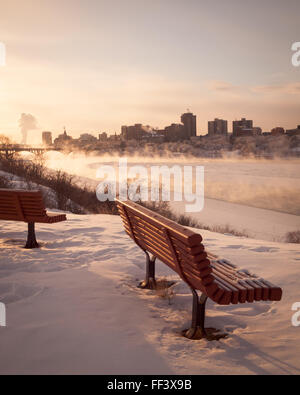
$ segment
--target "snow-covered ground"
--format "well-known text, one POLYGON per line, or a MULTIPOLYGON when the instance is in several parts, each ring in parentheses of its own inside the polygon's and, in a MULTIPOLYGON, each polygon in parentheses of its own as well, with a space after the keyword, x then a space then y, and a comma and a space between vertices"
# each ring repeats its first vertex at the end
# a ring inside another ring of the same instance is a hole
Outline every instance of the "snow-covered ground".
POLYGON ((119 217, 106 215, 87 215, 83 216, 68 214, 68 221, 51 225, 37 225, 37 237, 42 245, 41 249, 27 250, 22 248, 26 236, 25 223, 0 222, 0 302, 5 303, 7 311, 7 327, 0 327, 0 373, 73 373, 128 374, 201 374, 209 373, 224 374, 232 373, 241 374, 300 374, 300 327, 292 327, 292 304, 300 301, 300 247, 296 245, 242 238, 203 231, 204 243, 209 250, 283 287, 283 298, 281 302, 261 302, 241 305, 221 306, 208 302, 207 325, 228 331, 229 337, 218 342, 192 341, 180 336, 179 332, 190 325, 192 297, 189 290, 179 278, 162 264, 157 265, 158 276, 167 276, 178 281, 170 300, 150 291, 144 291, 137 288, 138 281, 144 277, 144 255, 123 230, 119 217))
MULTIPOLYGON (((300 230, 300 216, 276 211, 259 208, 213 199, 205 198, 204 209, 200 212, 190 214, 191 218, 198 221, 201 224, 211 226, 228 226, 232 229, 259 240, 274 241, 278 241, 285 242, 287 233, 300 230)), ((171 202, 170 206, 175 213, 180 214, 184 213, 184 204, 181 202, 171 202)))

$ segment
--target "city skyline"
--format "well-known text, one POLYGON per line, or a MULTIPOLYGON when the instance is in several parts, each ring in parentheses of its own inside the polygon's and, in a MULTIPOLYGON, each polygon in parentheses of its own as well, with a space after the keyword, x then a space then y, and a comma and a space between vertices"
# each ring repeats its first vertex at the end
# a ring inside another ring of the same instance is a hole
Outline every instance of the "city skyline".
POLYGON ((270 130, 274 127, 292 128, 299 124, 300 94, 300 67, 294 67, 291 62, 293 42, 300 41, 298 23, 300 1, 255 1, 247 4, 232 0, 211 2, 190 0, 186 2, 175 0, 145 2, 116 0, 109 3, 102 1, 75 2, 69 1, 37 2, 30 0, 24 4, 13 0, 1 5, 0 26, 0 41, 6 45, 6 65, 0 67, 0 133, 4 133, 18 141, 20 137, 18 119, 22 113, 32 114, 37 120, 36 129, 30 132, 31 139, 39 141, 42 130, 61 130, 63 125, 68 125, 75 137, 84 131, 106 131, 110 133, 119 132, 121 124, 144 123, 160 128, 169 124, 188 107, 197 117, 197 133, 206 134, 208 121, 216 117, 228 120, 231 133, 231 120, 243 118, 252 119, 264 130, 270 130))
MULTIPOLYGON (((275 124, 268 130, 263 130, 259 125, 253 126, 253 120, 248 120, 242 117, 239 119, 229 120, 216 117, 212 120, 207 121, 207 128, 199 133, 196 125, 198 124, 197 115, 192 113, 188 108, 187 113, 183 113, 180 117, 181 123, 172 122, 170 125, 166 125, 162 128, 156 127, 143 123, 132 122, 132 125, 122 125, 118 131, 114 131, 110 133, 101 128, 97 130, 81 130, 77 133, 73 132, 72 128, 68 129, 68 133, 65 125, 59 130, 52 131, 40 130, 36 133, 37 126, 35 126, 36 120, 34 119, 33 129, 26 130, 26 136, 30 132, 39 134, 38 139, 43 143, 47 140, 64 135, 77 139, 85 135, 101 140, 105 134, 106 137, 115 136, 121 137, 127 140, 129 135, 131 139, 139 140, 144 136, 150 134, 161 136, 163 135, 171 140, 176 141, 182 139, 189 139, 192 137, 203 137, 217 135, 222 135, 247 136, 247 131, 256 134, 275 134, 288 133, 299 129, 300 125, 298 124, 286 129, 281 126, 275 124)), ((22 113, 19 121, 19 125, 22 136, 18 139, 22 139, 21 144, 26 144, 22 130, 25 125, 22 119, 29 118, 29 124, 33 123, 31 119, 32 115, 22 113)), ((12 139, 12 142, 18 144, 19 141, 12 139)), ((0 134, 9 137, 4 132, 0 134)), ((32 142, 31 135, 29 137, 32 142)))

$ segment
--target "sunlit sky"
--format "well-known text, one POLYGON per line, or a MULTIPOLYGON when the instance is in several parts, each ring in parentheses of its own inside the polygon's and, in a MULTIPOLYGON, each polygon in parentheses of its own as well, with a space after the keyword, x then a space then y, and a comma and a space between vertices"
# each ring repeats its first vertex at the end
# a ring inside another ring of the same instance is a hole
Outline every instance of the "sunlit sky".
POLYGON ((17 141, 21 139, 18 123, 21 113, 31 113, 37 120, 39 128, 29 133, 32 141, 40 141, 41 130, 51 130, 55 137, 66 126, 68 132, 75 137, 84 132, 120 132, 121 125, 139 123, 162 127, 180 121, 180 115, 188 108, 197 115, 198 134, 205 134, 207 130, 207 121, 217 117, 228 119, 230 131, 232 120, 242 117, 253 119, 255 125, 267 130, 275 126, 292 128, 300 123, 300 67, 293 67, 291 61, 291 44, 300 40, 300 0, 254 0, 250 1, 232 0, 76 0, 0 0, 0 41, 6 45, 6 66, 0 68, 0 133, 9 135, 17 141))

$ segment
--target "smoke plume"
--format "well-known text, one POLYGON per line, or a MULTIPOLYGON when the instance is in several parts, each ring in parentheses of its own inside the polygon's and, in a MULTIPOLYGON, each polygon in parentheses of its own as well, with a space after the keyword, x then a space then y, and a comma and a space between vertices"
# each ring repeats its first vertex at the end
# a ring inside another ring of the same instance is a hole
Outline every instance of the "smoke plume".
POLYGON ((32 130, 37 129, 37 123, 36 118, 32 115, 30 114, 22 113, 20 118, 19 121, 19 126, 21 130, 22 138, 22 144, 26 144, 27 142, 27 137, 28 131, 32 130))

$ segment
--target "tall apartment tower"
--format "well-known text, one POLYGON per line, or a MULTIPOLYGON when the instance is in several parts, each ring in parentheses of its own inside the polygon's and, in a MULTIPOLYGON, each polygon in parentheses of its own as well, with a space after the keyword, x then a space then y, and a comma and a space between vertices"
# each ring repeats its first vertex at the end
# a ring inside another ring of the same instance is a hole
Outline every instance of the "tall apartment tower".
POLYGON ((51 146, 52 144, 52 133, 47 131, 44 131, 42 134, 42 139, 43 145, 47 146, 51 146))
POLYGON ((196 116, 189 112, 188 112, 181 115, 181 121, 184 125, 185 129, 185 134, 186 138, 189 138, 197 135, 196 128, 196 116))
POLYGON ((224 120, 216 118, 215 117, 214 121, 209 121, 208 124, 208 134, 211 135, 227 135, 228 131, 228 127, 227 120, 224 120))
POLYGON ((235 135, 239 134, 240 131, 244 129, 253 129, 253 121, 251 120, 247 120, 244 118, 243 118, 240 120, 233 121, 232 125, 233 127, 233 135, 235 135))

